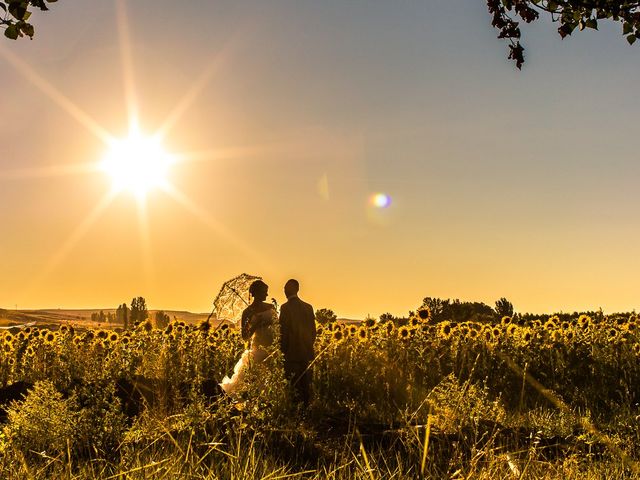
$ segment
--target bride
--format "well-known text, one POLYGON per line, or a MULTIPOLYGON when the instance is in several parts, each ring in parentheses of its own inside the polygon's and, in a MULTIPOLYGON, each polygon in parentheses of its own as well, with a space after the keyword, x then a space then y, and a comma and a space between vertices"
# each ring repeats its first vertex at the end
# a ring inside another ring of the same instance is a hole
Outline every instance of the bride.
POLYGON ((242 380, 249 362, 263 362, 267 357, 267 348, 273 343, 274 335, 272 327, 277 313, 273 305, 265 302, 268 295, 268 285, 260 280, 256 280, 249 286, 249 292, 254 301, 243 311, 241 321, 241 332, 243 340, 250 342, 248 349, 244 351, 240 359, 236 364, 231 378, 225 376, 220 386, 228 395, 236 391, 242 380))

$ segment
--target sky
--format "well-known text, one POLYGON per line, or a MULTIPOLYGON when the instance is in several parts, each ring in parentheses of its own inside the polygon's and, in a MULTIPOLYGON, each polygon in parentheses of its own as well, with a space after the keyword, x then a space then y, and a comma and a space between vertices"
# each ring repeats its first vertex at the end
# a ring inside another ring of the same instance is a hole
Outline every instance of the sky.
POLYGON ((340 317, 355 318, 415 310, 426 296, 486 302, 507 296, 517 311, 538 313, 581 310, 629 311, 638 307, 637 275, 640 270, 640 205, 638 132, 640 49, 628 45, 616 24, 561 40, 548 19, 523 28, 526 62, 521 72, 507 58, 507 44, 497 39, 484 0, 406 0, 193 0, 186 2, 159 0, 84 0, 52 3, 50 12, 34 12, 35 38, 0 42, 0 308, 111 308, 142 295, 150 308, 207 312, 223 281, 244 272, 264 277, 272 296, 283 303, 282 285, 291 276, 301 282, 300 296, 317 308, 332 308, 340 317), (112 179, 99 167, 113 139, 128 137, 134 117, 140 133, 155 135, 173 159, 165 185, 139 197, 127 191, 114 192, 112 179))

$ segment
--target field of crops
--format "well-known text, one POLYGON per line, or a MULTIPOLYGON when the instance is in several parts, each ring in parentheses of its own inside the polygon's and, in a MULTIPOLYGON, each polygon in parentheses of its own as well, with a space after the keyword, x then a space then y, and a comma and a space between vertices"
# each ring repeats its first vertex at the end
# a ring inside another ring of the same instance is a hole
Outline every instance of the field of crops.
POLYGON ((266 363, 252 366, 243 387, 233 399, 218 393, 215 383, 231 372, 244 347, 237 331, 229 327, 189 326, 175 322, 161 332, 145 322, 132 331, 90 330, 79 332, 65 326, 56 331, 33 328, 0 335, 0 384, 4 403, 17 392, 29 391, 24 399, 6 405, 0 438, 0 478, 13 478, 581 478, 637 478, 640 455, 640 324, 634 314, 608 317, 601 314, 503 318, 500 323, 448 322, 432 323, 428 309, 422 307, 405 325, 371 320, 351 325, 318 325, 314 371, 314 402, 306 413, 297 410, 282 372, 282 357, 275 347, 266 363))

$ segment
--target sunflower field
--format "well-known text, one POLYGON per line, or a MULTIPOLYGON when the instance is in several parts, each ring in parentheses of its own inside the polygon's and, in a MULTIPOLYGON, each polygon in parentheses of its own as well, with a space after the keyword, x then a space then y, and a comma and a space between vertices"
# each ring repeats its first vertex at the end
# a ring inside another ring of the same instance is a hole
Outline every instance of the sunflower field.
POLYGON ((635 314, 522 317, 504 317, 497 323, 432 321, 428 308, 422 307, 403 325, 369 319, 359 323, 317 325, 313 376, 314 400, 306 411, 293 403, 289 386, 283 375, 281 354, 274 344, 267 362, 251 366, 241 390, 231 398, 219 392, 217 384, 232 368, 245 347, 236 329, 174 322, 161 331, 144 322, 131 331, 26 328, 16 333, 0 332, 0 384, 1 390, 0 477, 5 478, 496 478, 636 478, 640 473, 640 323, 635 314))

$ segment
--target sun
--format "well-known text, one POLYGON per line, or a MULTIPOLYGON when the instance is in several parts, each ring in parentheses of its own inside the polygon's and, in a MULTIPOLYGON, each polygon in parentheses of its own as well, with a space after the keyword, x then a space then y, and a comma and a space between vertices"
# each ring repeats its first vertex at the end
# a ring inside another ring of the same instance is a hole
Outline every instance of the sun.
POLYGON ((109 142, 109 147, 99 167, 112 178, 114 192, 129 191, 140 199, 145 197, 148 192, 156 188, 164 188, 168 186, 168 176, 171 165, 175 162, 175 158, 162 147, 161 139, 157 136, 146 136, 133 129, 127 138, 121 139, 115 139, 109 142))

